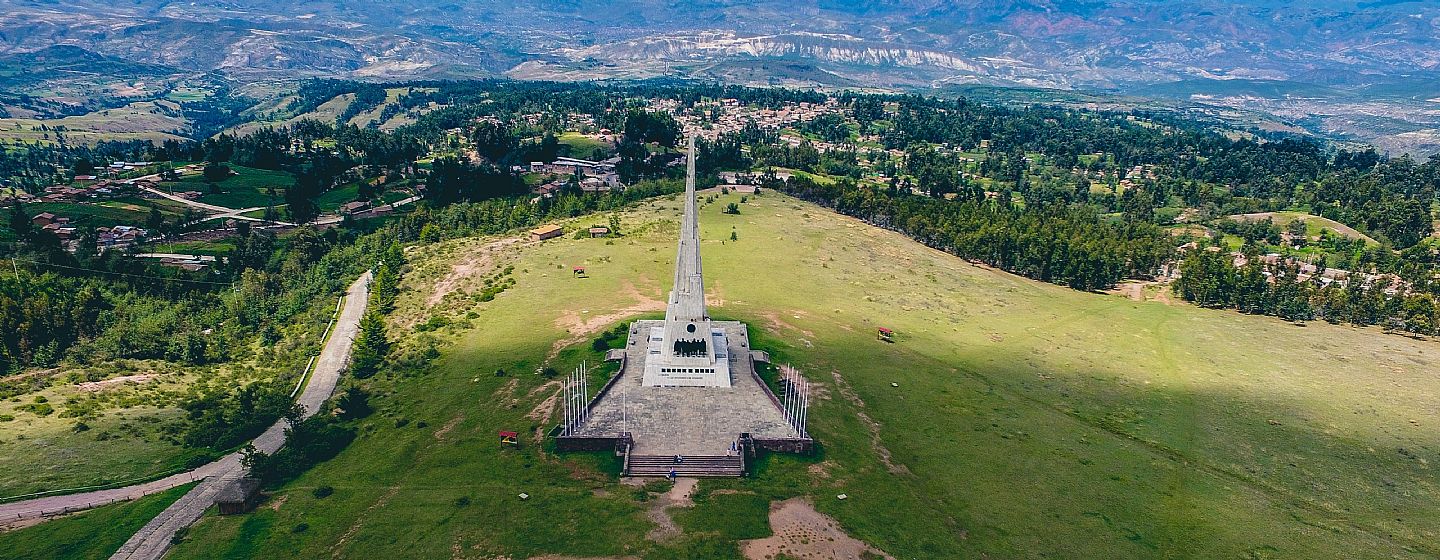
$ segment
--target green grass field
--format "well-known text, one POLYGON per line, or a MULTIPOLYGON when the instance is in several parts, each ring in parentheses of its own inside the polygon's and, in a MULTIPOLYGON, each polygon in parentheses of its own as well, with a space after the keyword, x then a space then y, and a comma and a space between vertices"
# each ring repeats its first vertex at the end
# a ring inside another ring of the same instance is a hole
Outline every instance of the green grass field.
POLYGON ((133 533, 195 486, 189 484, 157 494, 132 501, 105 506, 70 516, 47 521, 36 526, 0 533, 0 560, 30 560, 39 559, 62 560, 107 559, 124 544, 133 533))
POLYGON ((218 183, 222 192, 212 193, 200 174, 188 175, 176 182, 162 183, 163 188, 176 192, 193 190, 204 193, 198 201, 234 209, 239 209, 278 204, 283 204, 284 190, 295 184, 294 175, 281 171, 274 171, 231 165, 231 169, 239 174, 230 177, 218 183), (273 198, 268 193, 272 188, 276 192, 273 198))
POLYGON ((277 491, 278 507, 243 517, 206 517, 171 558, 631 555, 647 558, 736 557, 736 540, 763 533, 763 502, 810 495, 818 510, 837 519, 846 532, 900 558, 1432 558, 1440 553, 1440 495, 1430 463, 1439 460, 1435 343, 1317 322, 1302 327, 1269 318, 1068 290, 972 265, 885 231, 776 194, 752 197, 737 217, 719 212, 732 194, 701 210, 707 287, 714 316, 749 321, 756 344, 803 371, 816 387, 810 425, 821 446, 817 457, 771 456, 759 462, 751 479, 703 481, 694 508, 674 511, 681 537, 651 542, 644 494, 615 482, 616 461, 605 453, 556 455, 531 436, 519 451, 500 448, 494 432, 510 428, 534 437, 555 423, 543 403, 556 389, 531 372, 546 362, 564 371, 582 359, 597 359, 587 341, 598 331, 660 308, 671 271, 679 201, 654 202, 626 215, 620 240, 560 239, 482 252, 492 240, 462 240, 416 249, 390 333, 407 353, 434 343, 441 356, 428 373, 372 379, 376 411, 348 450, 277 491), (518 284, 486 303, 474 296, 497 267, 513 266, 518 284), (450 325, 427 333, 413 328, 438 314, 450 325), (876 341, 876 326, 896 329, 897 344, 876 341), (317 500, 310 490, 333 485, 335 495, 317 500), (586 280, 568 273, 574 264, 588 267, 586 280))
POLYGON ((598 148, 608 152, 614 149, 609 143, 591 138, 577 132, 572 131, 561 134, 556 140, 567 149, 564 155, 584 159, 590 159, 598 148))

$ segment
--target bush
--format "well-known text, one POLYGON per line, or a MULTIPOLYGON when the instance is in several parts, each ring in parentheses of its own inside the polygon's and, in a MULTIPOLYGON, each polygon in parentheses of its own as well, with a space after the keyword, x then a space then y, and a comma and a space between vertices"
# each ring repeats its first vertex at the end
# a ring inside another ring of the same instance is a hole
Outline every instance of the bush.
POLYGON ((302 533, 308 530, 309 527, 307 523, 302 522, 296 525, 292 529, 292 533, 302 533))
POLYGON ((312 490, 312 494, 315 498, 320 499, 326 498, 334 493, 333 487, 326 485, 324 486, 320 486, 312 490))
POLYGON ((53 413, 54 409, 51 405, 44 403, 32 403, 17 407, 17 410, 29 412, 39 416, 47 416, 53 413))
POLYGON ((472 502, 468 496, 463 496, 454 500, 453 504, 457 507, 467 507, 472 502))
POLYGON ((731 214, 736 215, 740 214, 739 205, 733 202, 727 205, 723 212, 727 214, 731 214))

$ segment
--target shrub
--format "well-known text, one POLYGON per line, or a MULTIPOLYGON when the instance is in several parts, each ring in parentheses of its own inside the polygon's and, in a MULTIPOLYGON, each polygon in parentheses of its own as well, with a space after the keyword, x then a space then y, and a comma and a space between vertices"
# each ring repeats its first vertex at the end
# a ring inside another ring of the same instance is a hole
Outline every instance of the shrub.
POLYGON ((54 409, 51 405, 44 403, 30 403, 16 408, 20 410, 32 413, 38 416, 47 416, 53 413, 54 409))
POLYGON ((467 507, 472 502, 468 496, 463 496, 454 500, 453 504, 457 507, 467 507))
POLYGON ((334 493, 333 487, 326 485, 324 486, 320 486, 312 490, 312 494, 315 498, 320 499, 326 498, 334 493))

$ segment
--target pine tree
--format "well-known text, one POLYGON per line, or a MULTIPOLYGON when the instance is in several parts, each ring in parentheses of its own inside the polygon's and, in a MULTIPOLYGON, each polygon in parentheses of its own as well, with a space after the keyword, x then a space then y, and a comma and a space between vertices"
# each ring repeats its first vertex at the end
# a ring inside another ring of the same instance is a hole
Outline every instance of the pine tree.
POLYGON ((354 377, 363 379, 373 376, 378 370, 389 350, 389 344, 383 317, 377 312, 372 310, 363 316, 360 323, 360 332, 355 342, 351 358, 351 373, 354 377))

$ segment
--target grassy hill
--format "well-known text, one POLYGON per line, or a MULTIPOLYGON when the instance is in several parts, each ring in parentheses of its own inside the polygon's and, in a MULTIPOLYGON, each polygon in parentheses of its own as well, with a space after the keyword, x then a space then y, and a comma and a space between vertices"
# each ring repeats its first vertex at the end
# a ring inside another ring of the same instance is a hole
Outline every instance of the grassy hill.
POLYGON ((554 455, 537 435, 551 426, 556 384, 533 373, 544 364, 563 370, 598 356, 589 343, 598 331, 663 309, 679 212, 678 200, 655 201, 623 216, 623 239, 459 240, 415 249, 391 331, 405 360, 417 360, 433 347, 439 357, 425 373, 388 373, 368 382, 375 410, 349 449, 282 488, 256 514, 202 519, 170 557, 527 557, 544 555, 735 558, 739 540, 765 536, 767 506, 778 500, 806 496, 848 534, 899 558, 1159 558, 1424 558, 1440 554, 1434 503, 1440 495, 1430 464, 1440 459, 1440 433, 1432 424, 1440 390, 1435 343, 1319 323, 1301 327, 1268 318, 1068 290, 971 265, 900 236, 780 195, 767 194, 742 205, 738 217, 719 212, 732 194, 702 208, 703 250, 713 315, 749 321, 755 344, 800 369, 817 388, 809 426, 821 445, 817 457, 770 456, 749 479, 702 481, 691 505, 659 510, 656 486, 637 488, 616 482, 618 466, 608 453, 554 455), (480 293, 508 268, 517 284, 488 301, 480 293), (520 451, 499 447, 496 430, 519 430, 527 436, 520 451), (679 532, 646 538, 662 517, 672 520, 679 532), (897 330, 897 344, 876 341, 877 325, 897 330), (585 265, 590 278, 573 277, 573 265, 585 265), (334 487, 334 495, 316 498, 320 486, 334 487))

